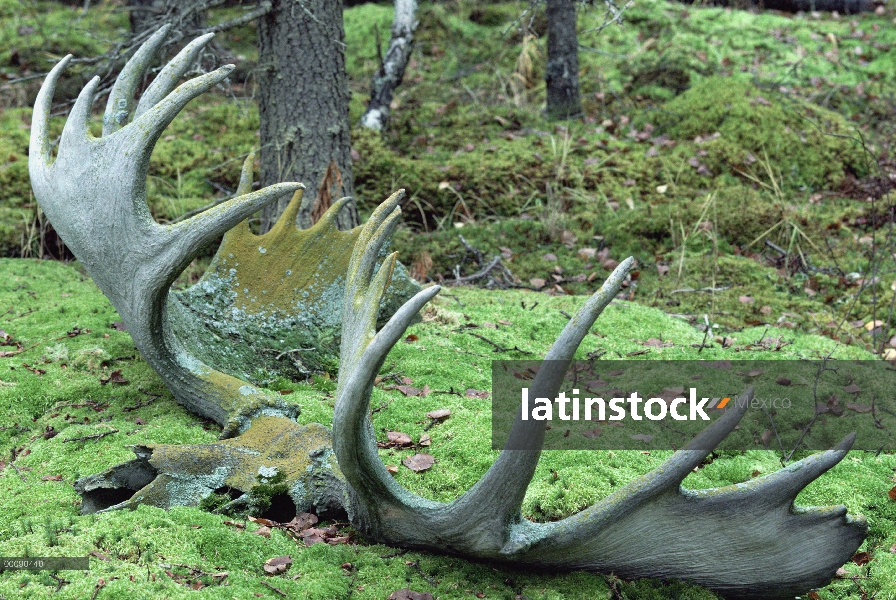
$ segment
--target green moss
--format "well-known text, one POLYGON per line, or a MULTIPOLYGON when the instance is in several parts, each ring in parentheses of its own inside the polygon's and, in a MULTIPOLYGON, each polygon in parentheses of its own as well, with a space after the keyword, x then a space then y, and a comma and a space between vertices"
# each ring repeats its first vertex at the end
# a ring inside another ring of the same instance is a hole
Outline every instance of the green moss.
POLYGON ((664 106, 663 111, 657 114, 657 125, 674 139, 691 139, 701 136, 709 137, 717 132, 722 135, 703 144, 706 151, 705 164, 715 174, 746 172, 768 183, 770 176, 765 170, 766 160, 776 179, 780 178, 785 189, 793 190, 805 185, 811 189, 821 189, 839 184, 848 174, 863 178, 868 172, 868 162, 858 136, 840 115, 781 95, 774 90, 761 90, 746 82, 731 78, 707 78, 664 106))

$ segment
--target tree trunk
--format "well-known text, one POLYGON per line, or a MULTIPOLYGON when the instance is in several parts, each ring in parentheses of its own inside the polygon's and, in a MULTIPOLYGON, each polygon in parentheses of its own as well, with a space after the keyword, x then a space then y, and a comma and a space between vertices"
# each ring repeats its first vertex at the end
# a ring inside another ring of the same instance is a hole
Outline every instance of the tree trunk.
POLYGON ((377 130, 383 130, 388 122, 390 106, 395 88, 401 83, 414 46, 414 35, 418 22, 415 18, 417 6, 416 0, 394 0, 395 15, 391 29, 391 37, 389 47, 372 82, 370 100, 361 121, 361 126, 377 130))
POLYGON ((548 46, 545 78, 547 87, 547 116, 551 119, 566 119, 582 114, 578 77, 578 47, 576 27, 576 0, 547 0, 546 7, 548 46))
MULTIPOLYGON (((311 225, 311 214, 318 189, 331 161, 335 162, 342 176, 342 195, 352 196, 354 192, 350 151, 350 130, 348 108, 350 94, 346 69, 342 3, 338 0, 273 0, 271 11, 259 20, 258 34, 259 40, 258 91, 261 145, 261 182, 263 186, 284 181, 299 181, 305 184, 306 191, 296 223, 303 228, 311 225)), ((359 225, 356 203, 351 202, 338 214, 337 223, 342 230, 359 225)), ((262 211, 262 230, 267 231, 290 200, 286 197, 262 211)))

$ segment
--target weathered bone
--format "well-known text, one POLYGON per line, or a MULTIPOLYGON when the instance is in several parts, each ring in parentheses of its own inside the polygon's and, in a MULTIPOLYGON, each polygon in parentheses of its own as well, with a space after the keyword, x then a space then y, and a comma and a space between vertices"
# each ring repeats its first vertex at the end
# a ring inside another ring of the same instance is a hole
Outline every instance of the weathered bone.
MULTIPOLYGON (((299 190, 300 184, 280 184, 241 196, 180 224, 162 226, 153 221, 145 204, 145 177, 150 154, 163 129, 189 100, 225 78, 227 67, 172 88, 209 37, 198 38, 162 71, 136 108, 134 121, 127 123, 136 85, 165 33, 164 27, 130 60, 117 81, 105 113, 103 138, 89 137, 87 124, 97 79, 90 82, 81 93, 64 128, 57 159, 51 163, 47 124, 53 89, 68 56, 53 69, 41 88, 35 106, 29 165, 35 195, 57 231, 118 310, 138 348, 181 404, 226 426, 223 436, 242 435, 216 444, 191 446, 158 445, 136 448, 138 459, 77 482, 87 508, 194 504, 220 486, 250 492, 256 472, 286 471, 293 499, 301 506, 342 504, 353 524, 368 536, 381 542, 539 568, 611 571, 626 577, 678 578, 693 581, 734 598, 787 598, 828 582, 864 539, 868 527, 862 518, 849 518, 844 507, 808 508, 793 506, 798 492, 844 458, 854 440, 851 435, 832 450, 806 458, 778 472, 742 484, 695 492, 681 488, 682 481, 737 424, 749 403, 734 406, 669 461, 580 513, 554 523, 532 523, 521 517, 520 506, 539 459, 545 422, 516 420, 511 438, 527 442, 529 450, 505 450, 481 480, 453 503, 438 503, 412 494, 395 482, 378 457, 368 411, 373 382, 387 354, 419 311, 440 289, 425 289, 403 304, 377 334, 376 322, 397 261, 393 253, 377 269, 377 261, 400 216, 398 193, 382 204, 358 232, 348 266, 343 299, 341 354, 332 444, 338 466, 331 461, 326 429, 319 425, 300 426, 289 420, 298 409, 232 376, 213 369, 185 351, 170 327, 171 311, 184 307, 167 293, 172 282, 204 245, 283 193, 299 190), (325 493, 307 492, 322 482, 325 493), (194 486, 182 487, 191 476, 194 486)), ((540 370, 532 386, 536 396, 555 396, 567 364, 596 318, 617 293, 633 260, 625 260, 568 324, 546 357, 561 366, 540 370)))
MULTIPOLYGON (((678 578, 698 583, 732 598, 788 598, 828 583, 864 540, 868 528, 864 519, 847 517, 845 507, 806 508, 793 506, 798 492, 844 458, 855 438, 849 435, 835 449, 803 459, 778 472, 741 484, 699 491, 683 490, 681 482, 738 423, 749 403, 731 409, 665 463, 582 512, 555 523, 534 523, 524 519, 519 511, 541 451, 546 421, 516 419, 510 435, 518 448, 524 440, 532 450, 506 450, 473 488, 452 503, 438 503, 412 494, 397 483, 380 460, 369 418, 369 401, 374 380, 389 350, 400 339, 412 316, 439 291, 434 287, 419 292, 376 334, 372 318, 394 254, 374 278, 371 266, 379 246, 390 234, 398 215, 397 205, 384 204, 365 227, 349 268, 339 382, 333 427, 333 448, 349 487, 354 525, 369 537, 384 543, 543 568, 611 571, 626 577, 678 578)), ((532 385, 534 397, 555 397, 571 357, 598 316, 618 292, 632 262, 631 257, 619 265, 596 294, 571 319, 547 355, 553 367, 540 370, 532 385)), ((752 387, 743 396, 752 398, 752 387)))
MULTIPOLYGON (((204 339, 232 332, 216 330, 201 300, 205 290, 212 289, 219 296, 218 320, 241 321, 243 337, 295 341, 282 330, 297 323, 300 331, 312 331, 307 321, 317 319, 313 333, 297 339, 324 345, 323 340, 337 336, 345 271, 358 230, 338 232, 332 220, 342 204, 337 202, 312 230, 298 231, 289 211, 301 201, 298 196, 273 230, 261 237, 250 233, 244 219, 286 193, 302 191, 301 183, 282 183, 251 193, 252 160, 245 161, 239 196, 178 224, 158 225, 146 205, 146 176, 151 153, 163 130, 190 100, 222 81, 233 68, 228 65, 174 87, 201 50, 213 38, 211 34, 196 39, 169 62, 142 97, 129 124, 135 89, 169 29, 166 25, 153 35, 126 64, 115 82, 105 111, 102 138, 93 138, 87 128, 98 78, 91 81, 80 94, 65 125, 55 161, 51 161, 47 125, 55 84, 71 57, 64 58, 48 75, 36 99, 31 138, 29 168, 36 199, 59 234, 118 311, 140 352, 185 407, 224 426, 223 438, 243 432, 258 414, 296 416, 298 407, 247 382, 248 373, 221 368, 228 364, 253 365, 245 356, 260 353, 252 346, 235 360, 227 361, 228 344, 201 344, 204 339), (235 228, 228 235, 214 265, 198 285, 182 293, 169 293, 171 284, 197 254, 214 239, 235 228), (331 261, 327 269, 307 272, 302 283, 274 276, 262 285, 258 276, 272 275, 271 257, 266 264, 259 262, 259 247, 279 248, 283 271, 295 263, 331 261), (278 304, 272 301, 257 310, 241 310, 239 319, 229 311, 239 305, 230 296, 237 275, 249 295, 282 300, 286 289, 295 302, 278 304), (253 246, 256 257, 247 256, 241 268, 239 251, 253 246), (220 275, 218 268, 235 273, 234 277, 220 275)), ((419 287, 406 277, 392 289, 380 318, 387 317, 419 287)), ((331 340, 334 358, 337 343, 331 340)))

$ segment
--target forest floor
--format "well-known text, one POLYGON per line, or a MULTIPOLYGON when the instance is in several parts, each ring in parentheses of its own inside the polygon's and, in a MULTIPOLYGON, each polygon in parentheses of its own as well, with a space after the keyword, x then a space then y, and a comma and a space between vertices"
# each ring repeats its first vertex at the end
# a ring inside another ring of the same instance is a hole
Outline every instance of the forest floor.
MULTIPOLYGON (((896 124, 896 15, 891 7, 859 16, 763 13, 644 0, 626 9, 624 23, 580 36, 584 117, 558 124, 543 119, 544 22, 536 16, 527 37, 513 24, 528 4, 456 2, 421 5, 418 43, 385 135, 353 131, 354 176, 363 215, 398 187, 408 191, 394 247, 418 279, 448 285, 499 258, 514 278, 493 272, 478 281, 493 289, 448 288, 428 319, 409 330, 418 340, 397 345, 384 368, 407 386, 449 392, 407 397, 399 389, 375 389, 374 427, 421 437, 429 410, 449 408, 453 416, 428 430, 436 466, 419 474, 399 466, 396 478, 415 493, 448 501, 469 487, 497 456, 483 434, 490 426, 490 361, 543 354, 586 293, 594 291, 616 262, 632 254, 639 262, 623 300, 608 309, 579 353, 598 350, 643 358, 810 358, 833 352, 838 359, 896 355, 893 181, 896 163, 890 144, 896 124), (752 341, 781 340, 759 349, 752 341)), ((355 535, 348 544, 302 546, 275 527, 270 538, 251 534, 259 525, 186 508, 80 517, 72 481, 131 458, 130 444, 212 442, 218 429, 180 408, 135 351, 127 333, 110 327, 119 317, 77 266, 35 259, 56 248, 40 244, 44 224, 27 181, 27 148, 35 79, 0 87, 0 256, 0 364, 0 555, 92 555, 90 573, 0 572, 0 598, 103 598, 126 592, 136 598, 281 596, 261 579, 293 597, 382 598, 405 586, 441 598, 713 598, 697 586, 583 574, 532 574, 369 544, 355 535), (260 566, 270 557, 290 554, 294 565, 284 576, 265 579, 260 566)), ((239 61, 229 93, 208 94, 191 103, 158 143, 150 169, 147 201, 159 222, 172 220, 235 190, 243 157, 257 147, 258 114, 252 99, 255 30, 249 26, 220 36, 239 61)), ((841 504, 868 518, 872 530, 859 558, 814 598, 896 598, 896 502, 888 497, 896 468, 894 454, 854 453, 799 496, 797 504, 841 504)), ((75 9, 54 3, 0 0, 0 76, 8 81, 39 73, 68 51, 82 57, 100 54, 128 30, 127 16, 115 2, 75 9)), ((581 509, 661 462, 669 452, 546 452, 525 501, 526 517, 555 520, 581 509)), ((359 120, 377 61, 376 32, 387 38, 392 7, 368 3, 344 12, 353 124, 359 120)), ((724 453, 684 481, 689 488, 736 484, 781 467, 774 451, 724 453)), ((301 383, 269 381, 303 404, 302 421, 330 424, 334 383, 328 373, 301 383)), ((81 67, 57 91, 57 101, 75 96, 87 67, 81 67)), ((602 24, 601 9, 579 14, 582 32, 602 24)), ((385 462, 398 466, 414 449, 382 449, 385 462)), ((208 258, 186 270, 178 285, 196 282, 208 258)))

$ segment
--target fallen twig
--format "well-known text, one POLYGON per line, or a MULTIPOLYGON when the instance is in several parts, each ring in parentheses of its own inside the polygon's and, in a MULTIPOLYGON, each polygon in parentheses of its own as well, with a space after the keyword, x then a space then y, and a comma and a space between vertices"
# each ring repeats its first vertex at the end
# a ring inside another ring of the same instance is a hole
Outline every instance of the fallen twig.
POLYGON ((119 432, 119 429, 113 429, 109 431, 91 435, 78 437, 74 438, 66 438, 61 441, 65 442, 85 441, 89 440, 100 439, 106 436, 119 432))
POLYGON ((288 597, 288 595, 284 592, 278 588, 270 584, 263 580, 259 580, 261 584, 265 586, 279 594, 284 597, 288 597))

